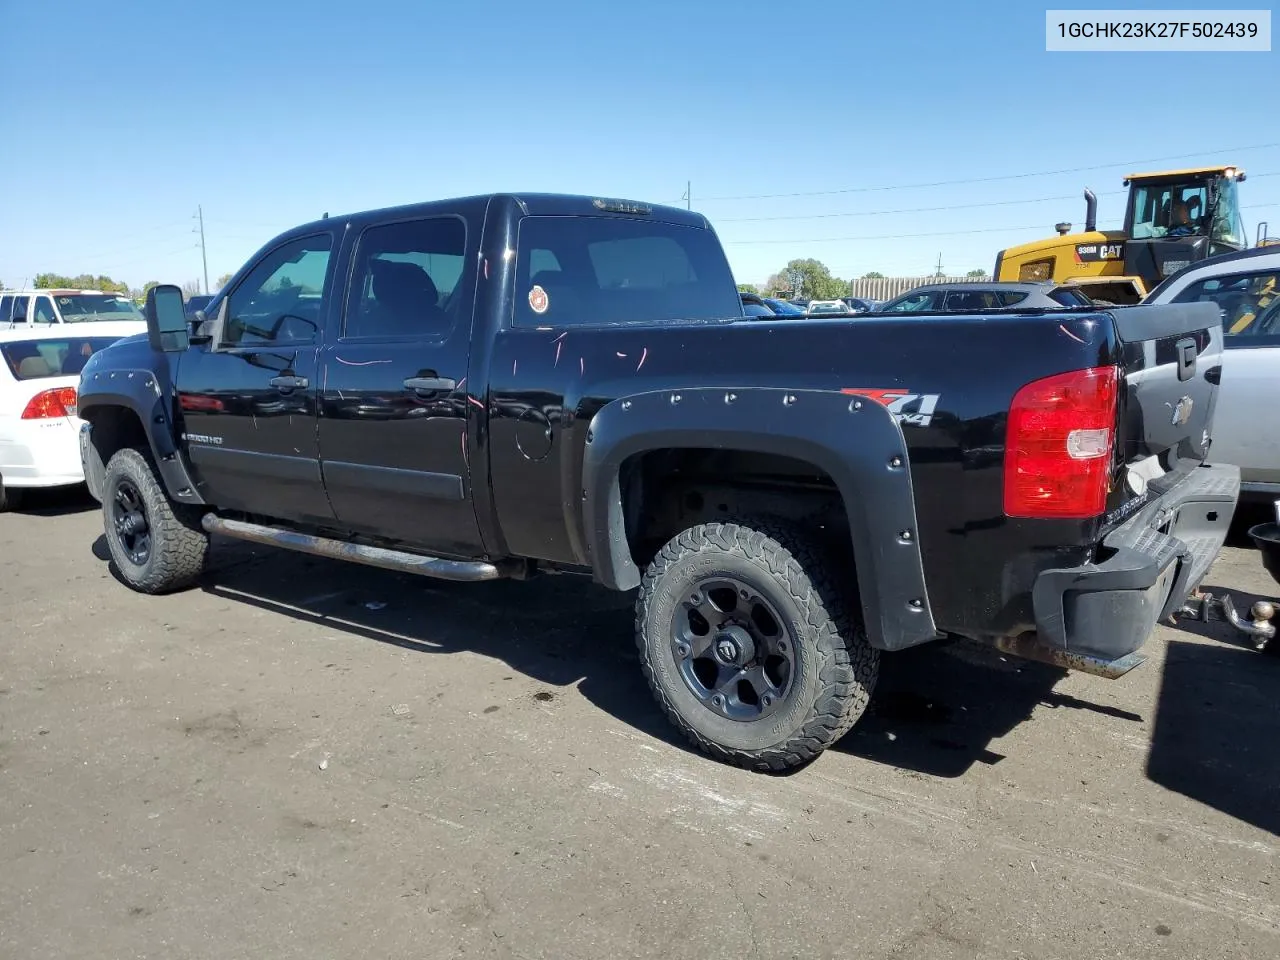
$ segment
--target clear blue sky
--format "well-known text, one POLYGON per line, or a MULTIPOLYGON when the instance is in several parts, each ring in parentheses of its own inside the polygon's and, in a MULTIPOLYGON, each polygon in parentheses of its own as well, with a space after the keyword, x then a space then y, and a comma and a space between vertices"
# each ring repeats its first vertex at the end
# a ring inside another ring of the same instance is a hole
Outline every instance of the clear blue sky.
MULTIPOLYGON (((1044 52, 1044 3, 1004 2, 648 1, 644 3, 385 0, 364 3, 129 0, 106 7, 81 0, 13 0, 4 6, 0 109, 6 133, 0 156, 0 279, 12 287, 42 271, 104 273, 139 287, 148 279, 184 283, 202 272, 192 215, 203 204, 211 281, 235 268, 274 233, 322 214, 493 190, 552 190, 677 202, 691 180, 694 205, 716 224, 740 281, 760 282, 794 256, 817 256, 840 276, 931 272, 940 253, 947 273, 990 267, 998 248, 1049 234, 1056 220, 1083 221, 1082 187, 1099 192, 1103 226, 1121 217, 1121 176, 1130 170, 1223 161, 1246 167, 1241 201, 1250 235, 1261 218, 1280 226, 1280 132, 1273 122, 1277 54, 1052 54, 1044 52), (1103 169, 938 187, 919 184, 1104 165, 1103 169), (731 199, 735 197, 844 190, 819 196, 731 199), (956 204, 1003 204, 955 210, 917 211, 956 204)), ((1163 9, 1187 4, 1128 2, 1112 6, 1163 9)))

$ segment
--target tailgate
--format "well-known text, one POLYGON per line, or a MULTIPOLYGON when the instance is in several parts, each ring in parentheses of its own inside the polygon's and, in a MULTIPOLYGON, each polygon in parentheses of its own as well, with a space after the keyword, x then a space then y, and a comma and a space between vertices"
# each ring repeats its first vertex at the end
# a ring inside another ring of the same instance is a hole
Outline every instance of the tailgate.
POLYGON ((1161 494, 1207 458, 1211 439, 1214 410, 1222 366, 1223 334, 1220 309, 1211 303, 1124 306, 1111 311, 1123 347, 1124 385, 1119 398, 1116 491, 1120 503, 1151 493, 1161 494))

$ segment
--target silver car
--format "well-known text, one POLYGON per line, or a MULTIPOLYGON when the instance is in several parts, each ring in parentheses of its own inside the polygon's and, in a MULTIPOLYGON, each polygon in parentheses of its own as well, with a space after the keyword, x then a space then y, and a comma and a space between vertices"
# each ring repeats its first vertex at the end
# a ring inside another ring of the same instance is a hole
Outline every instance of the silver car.
POLYGON ((1280 496, 1280 246, 1263 246, 1200 261, 1163 280, 1145 299, 1144 303, 1214 302, 1222 309, 1224 342, 1221 381, 1216 403, 1212 455, 1215 462, 1232 463, 1241 468, 1242 497, 1274 499, 1280 496))
POLYGON ((876 313, 955 312, 979 312, 987 310, 1015 308, 1022 310, 1031 308, 1056 309, 1067 307, 1090 306, 1092 302, 1079 286, 1045 281, 1019 281, 1015 282, 945 282, 918 286, 874 308, 876 313))

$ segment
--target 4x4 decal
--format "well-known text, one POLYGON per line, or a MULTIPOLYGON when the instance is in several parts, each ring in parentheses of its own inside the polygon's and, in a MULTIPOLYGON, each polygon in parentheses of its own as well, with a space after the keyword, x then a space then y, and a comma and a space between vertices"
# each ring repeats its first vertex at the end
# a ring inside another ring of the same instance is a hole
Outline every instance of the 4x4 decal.
POLYGON ((925 427, 930 424, 940 398, 940 394, 921 394, 898 388, 885 389, 867 388, 844 388, 841 392, 847 395, 856 395, 869 398, 887 407, 898 420, 900 424, 925 427))

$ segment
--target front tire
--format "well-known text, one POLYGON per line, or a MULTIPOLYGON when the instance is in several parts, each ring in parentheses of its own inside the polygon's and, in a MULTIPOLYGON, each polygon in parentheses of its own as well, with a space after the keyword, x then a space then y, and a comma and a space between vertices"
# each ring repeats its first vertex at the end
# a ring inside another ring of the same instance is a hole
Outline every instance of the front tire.
POLYGON ((142 450, 124 447, 112 456, 106 468, 103 486, 103 505, 105 536, 113 560, 121 576, 130 588, 153 595, 190 587, 203 570, 210 539, 200 526, 198 513, 187 507, 171 504, 159 482, 150 457, 142 450))
POLYGON ((718 759, 756 770, 781 771, 810 762, 847 732, 864 713, 878 675, 879 651, 871 647, 855 615, 845 607, 844 593, 823 566, 814 543, 790 526, 763 521, 750 523, 708 523, 685 530, 659 550, 643 580, 636 608, 636 634, 642 667, 653 694, 674 724, 702 751, 718 759))

